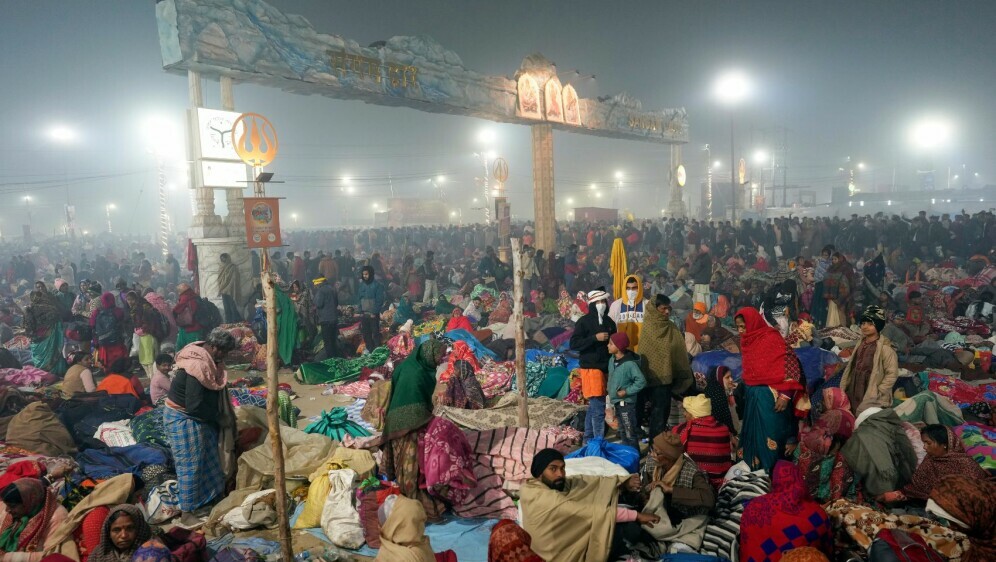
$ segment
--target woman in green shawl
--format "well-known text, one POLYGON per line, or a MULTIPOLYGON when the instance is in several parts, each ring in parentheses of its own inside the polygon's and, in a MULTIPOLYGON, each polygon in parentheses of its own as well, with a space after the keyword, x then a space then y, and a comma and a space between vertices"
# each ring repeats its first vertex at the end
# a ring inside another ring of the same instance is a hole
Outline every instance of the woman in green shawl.
POLYGON ((59 503, 52 492, 43 485, 42 481, 36 478, 23 478, 15 481, 0 491, 0 550, 4 559, 25 562, 39 562, 43 557, 43 551, 49 535, 67 518, 67 511, 59 503))
POLYGON ((62 321, 58 303, 53 295, 44 290, 35 290, 30 293, 30 305, 25 309, 24 324, 25 331, 31 340, 30 349, 34 366, 59 376, 64 375, 68 367, 62 354, 63 338, 62 321))
POLYGON ((404 496, 421 502, 430 520, 438 520, 445 508, 444 504, 419 487, 420 468, 418 464, 419 438, 432 418, 432 397, 436 383, 436 368, 442 361, 446 351, 443 343, 435 339, 429 339, 423 343, 396 368, 392 376, 391 394, 385 416, 383 436, 384 468, 389 477, 395 480, 404 496))
MULTIPOLYGON (((652 437, 665 431, 670 413, 673 394, 679 396, 686 392, 691 385, 693 377, 682 333, 670 319, 671 301, 666 295, 660 294, 655 297, 654 306, 646 307, 640 334, 640 352, 646 360, 647 367, 646 372, 647 386, 640 394, 641 401, 651 403, 651 410, 648 425, 652 437)), ((638 411, 645 411, 641 406, 638 411)))
POLYGON ((415 311, 411 302, 411 294, 406 292, 401 298, 395 313, 393 324, 398 325, 404 325, 408 320, 412 320, 413 323, 419 318, 415 311))

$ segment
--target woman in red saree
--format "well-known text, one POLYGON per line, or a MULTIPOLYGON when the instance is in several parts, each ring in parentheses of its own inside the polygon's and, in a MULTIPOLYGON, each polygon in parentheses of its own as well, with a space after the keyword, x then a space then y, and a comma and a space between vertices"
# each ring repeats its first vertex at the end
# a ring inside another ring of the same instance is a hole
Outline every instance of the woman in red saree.
POLYGON ((776 462, 784 457, 787 443, 796 441, 797 434, 796 415, 803 414, 809 410, 809 402, 804 389, 801 366, 797 357, 776 329, 767 325, 759 312, 755 308, 744 307, 737 312, 735 320, 741 339, 743 382, 746 386, 746 400, 740 442, 743 458, 753 470, 764 469, 770 474, 776 462))

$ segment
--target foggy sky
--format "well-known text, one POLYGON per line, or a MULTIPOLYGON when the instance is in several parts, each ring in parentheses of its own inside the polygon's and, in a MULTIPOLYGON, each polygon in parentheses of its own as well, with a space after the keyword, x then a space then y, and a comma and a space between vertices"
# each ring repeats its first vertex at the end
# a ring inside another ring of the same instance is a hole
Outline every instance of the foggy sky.
MULTIPOLYGON (((705 166, 702 146, 708 142, 722 165, 716 174, 729 178, 729 112, 711 97, 712 80, 726 68, 742 68, 755 81, 754 95, 736 110, 738 159, 761 147, 761 141, 750 142, 752 129, 788 127, 788 182, 826 191, 842 182, 836 171, 848 156, 869 166, 858 182, 886 184, 915 185, 915 169, 935 166, 941 187, 948 167, 980 173, 979 183, 996 183, 993 148, 996 143, 994 1, 696 2, 529 2, 271 0, 280 10, 305 16, 319 32, 338 34, 364 44, 398 35, 427 34, 460 56, 467 68, 483 73, 512 76, 524 56, 538 51, 557 64, 562 82, 574 84, 584 98, 628 92, 649 108, 686 107, 692 140, 682 149, 694 203, 705 166), (925 112, 946 115, 956 124, 953 143, 930 158, 912 148, 907 139, 908 126, 925 112)), ((0 230, 14 236, 27 221, 25 195, 29 195, 33 229, 49 233, 61 223, 65 203, 76 205, 79 226, 94 232, 106 229, 105 205, 114 202, 114 232, 153 232, 157 210, 154 157, 145 150, 140 128, 148 114, 162 115, 180 124, 187 103, 185 78, 162 71, 153 2, 132 0, 84 2, 13 0, 4 3, 0 26, 2 130, 0 134, 0 230), (80 132, 74 144, 55 144, 44 132, 59 123, 80 132)), ((385 202, 392 184, 399 196, 433 196, 427 178, 445 174, 444 194, 468 221, 481 219, 469 198, 480 193, 472 178, 482 173, 474 155, 478 130, 490 126, 498 134, 494 149, 509 161, 513 217, 532 217, 530 138, 527 127, 316 97, 304 97, 248 84, 235 87, 236 109, 262 113, 275 122, 282 150, 271 171, 288 183, 271 188, 272 193, 286 197, 285 213, 298 212, 300 226, 334 226, 344 215, 369 222, 373 202, 385 202), (338 194, 342 176, 354 177, 358 194, 348 199, 338 194)), ((556 132, 555 171, 559 217, 569 196, 576 205, 610 205, 614 171, 623 171, 622 206, 649 217, 668 199, 664 182, 669 155, 665 146, 556 132), (589 183, 604 185, 602 200, 589 199, 589 183)), ((190 203, 179 161, 168 163, 172 214, 180 230, 190 218, 190 203)), ((205 81, 206 104, 218 108, 218 82, 205 81)))

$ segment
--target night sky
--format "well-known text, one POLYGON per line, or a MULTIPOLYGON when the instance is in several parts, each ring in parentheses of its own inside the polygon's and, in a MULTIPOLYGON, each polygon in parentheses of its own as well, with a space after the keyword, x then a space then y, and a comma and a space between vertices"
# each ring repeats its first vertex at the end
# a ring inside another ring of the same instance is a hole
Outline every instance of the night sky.
MULTIPOLYGON (((729 111, 711 96, 712 83, 725 69, 742 69, 755 84, 752 95, 736 110, 737 158, 777 146, 764 132, 788 130, 787 181, 823 192, 844 182, 837 168, 863 162, 858 181, 866 190, 916 187, 915 170, 935 167, 942 188, 950 166, 960 188, 966 176, 976 185, 995 184, 996 106, 992 101, 996 86, 996 1, 940 1, 534 2, 272 0, 280 10, 305 16, 320 33, 338 34, 364 44, 398 35, 428 35, 460 56, 468 70, 511 76, 525 56, 538 51, 557 64, 561 81, 574 84, 583 98, 626 92, 641 100, 644 108, 686 107, 692 138, 683 149, 694 210, 706 163, 702 145, 711 144, 719 176, 729 178, 729 111), (952 141, 928 154, 909 143, 908 130, 925 115, 940 115, 952 123, 952 141)), ((155 165, 140 132, 150 114, 180 123, 187 103, 185 78, 162 71, 153 2, 132 0, 84 2, 13 0, 4 3, 0 25, 3 125, 0 138, 0 228, 5 234, 20 229, 30 208, 34 230, 51 233, 61 222, 65 203, 76 205, 80 228, 105 229, 105 205, 112 202, 115 233, 153 232, 157 210, 155 165), (73 142, 55 143, 47 133, 56 125, 68 126, 79 135, 73 142)), ((510 162, 509 192, 515 218, 532 216, 529 128, 318 97, 304 97, 251 85, 238 85, 235 92, 237 110, 261 112, 277 125, 282 151, 271 171, 287 183, 273 188, 303 227, 336 226, 344 204, 355 221, 371 221, 373 203, 385 203, 392 185, 399 195, 431 197, 435 191, 427 178, 445 175, 444 195, 468 222, 483 217, 471 201, 482 166, 474 157, 479 130, 490 126, 497 136, 492 148, 510 162), (344 176, 352 177, 358 193, 346 199, 338 194, 344 176)), ((558 217, 569 205, 609 204, 615 171, 623 172, 622 207, 653 217, 666 199, 667 148, 659 145, 604 139, 559 132, 554 136, 558 217), (603 186, 600 201, 590 197, 592 182, 603 186)), ((168 164, 172 214, 181 230, 191 214, 185 176, 178 159, 168 164)), ((218 83, 205 81, 206 105, 218 108, 218 83)))

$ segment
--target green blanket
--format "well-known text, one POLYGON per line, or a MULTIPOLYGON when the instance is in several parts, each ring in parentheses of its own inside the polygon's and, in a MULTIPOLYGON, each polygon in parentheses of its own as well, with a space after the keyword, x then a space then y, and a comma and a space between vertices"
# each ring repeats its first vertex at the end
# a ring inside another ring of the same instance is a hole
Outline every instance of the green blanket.
POLYGON ((299 382, 305 384, 335 383, 355 380, 359 378, 363 368, 372 368, 379 367, 385 364, 390 356, 387 347, 378 347, 369 354, 350 359, 332 358, 319 362, 302 364, 295 375, 295 379, 299 382))

